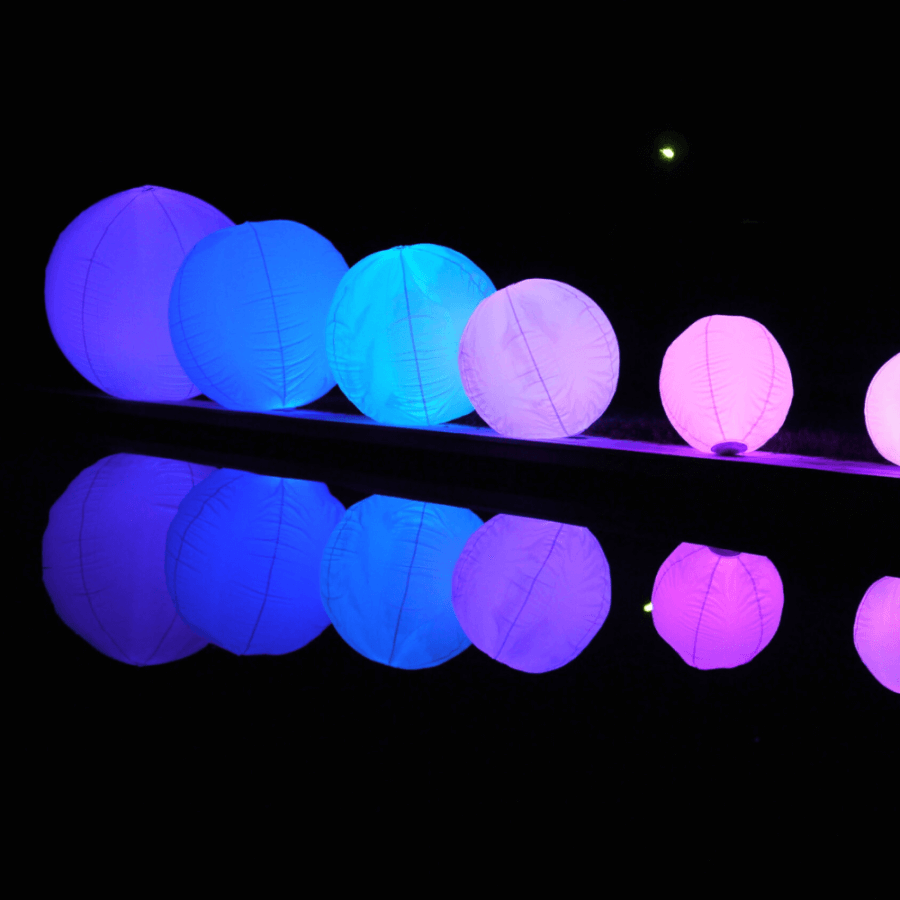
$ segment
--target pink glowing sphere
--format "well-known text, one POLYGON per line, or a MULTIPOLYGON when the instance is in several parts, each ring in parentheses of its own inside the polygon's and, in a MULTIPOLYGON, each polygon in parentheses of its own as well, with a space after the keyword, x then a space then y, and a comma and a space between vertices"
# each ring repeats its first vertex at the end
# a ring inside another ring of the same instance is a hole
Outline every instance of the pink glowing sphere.
POLYGON ((460 625, 471 642, 489 656, 513 668, 530 673, 541 673, 564 666, 578 655, 603 625, 610 607, 611 591, 609 566, 599 542, 587 528, 548 521, 501 514, 493 517, 470 536, 455 566, 452 587, 452 604, 460 625))
POLYGON ((756 450, 777 433, 785 421, 793 396, 791 372, 785 355, 771 333, 760 323, 747 317, 714 315, 696 321, 670 345, 664 357, 660 377, 660 394, 667 417, 675 429, 689 445, 701 451, 727 455, 756 450))
POLYGON ((497 291, 480 302, 468 320, 459 345, 459 369, 466 394, 479 415, 500 435, 528 439, 550 439, 575 435, 587 428, 606 410, 616 389, 619 371, 619 350, 616 336, 606 315, 589 297, 569 285, 546 279, 527 279, 497 291))
POLYGON ((897 354, 885 363, 877 372, 869 386, 865 401, 865 418, 867 430, 873 443, 880 454, 896 465, 900 465, 900 354, 897 354))
POLYGON ((854 644, 861 659, 873 676, 883 685, 895 693, 900 693, 900 578, 886 576, 873 583, 864 596, 857 610, 854 628, 854 644))
POLYGON ((783 585, 777 569, 766 557, 682 542, 664 562, 656 577, 651 600, 653 623, 660 636, 690 665, 698 669, 732 668, 750 661, 770 642, 779 625, 783 606, 783 585))

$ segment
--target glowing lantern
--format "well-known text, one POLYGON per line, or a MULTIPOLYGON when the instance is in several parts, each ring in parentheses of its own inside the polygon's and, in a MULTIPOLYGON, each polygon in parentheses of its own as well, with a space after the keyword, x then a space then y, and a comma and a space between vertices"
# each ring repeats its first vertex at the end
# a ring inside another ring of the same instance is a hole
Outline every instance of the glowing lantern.
POLYGON ((181 659, 202 649, 208 641, 192 632, 178 616, 165 584, 165 537, 179 502, 215 469, 179 461, 118 453, 103 459, 79 474, 50 509, 49 523, 43 537, 43 581, 59 616, 69 627, 99 651, 112 658, 135 666, 154 665, 181 659))
POLYGON ((515 669, 535 674, 561 667, 576 657, 600 629, 610 609, 611 588, 609 567, 601 546, 588 528, 502 514, 494 516, 469 539, 455 567, 453 582, 453 605, 462 628, 473 644, 491 657, 515 669))
POLYGON ((878 371, 870 383, 865 400, 865 418, 867 430, 873 443, 880 454, 896 465, 900 465, 900 353, 885 363, 878 371))
POLYGON ((179 401, 201 393, 181 366, 173 348, 168 325, 169 293, 176 273, 185 256, 202 237, 233 224, 225 215, 201 200, 181 192, 146 185, 113 195, 88 208, 68 225, 55 244, 45 274, 45 307, 53 337, 70 363, 92 384, 109 394, 123 399, 149 401, 179 401))
POLYGON ((529 279, 499 290, 481 302, 468 321, 459 347, 459 367, 466 393, 480 416, 496 431, 504 436, 529 439, 556 438, 578 434, 595 421, 607 409, 617 386, 619 367, 619 349, 613 329, 603 311, 585 294, 561 282, 542 279, 529 279))
POLYGON ((900 693, 900 578, 885 576, 874 583, 865 594, 858 608, 854 626, 854 644, 861 659, 873 676, 883 685, 895 693, 900 693))
POLYGON ((376 495, 351 506, 334 532, 322 559, 321 578, 322 601, 338 633, 351 647, 370 660, 403 669, 418 669, 439 665, 464 651, 470 645, 456 618, 450 598, 454 564, 469 537, 482 523, 471 510, 376 495))
POLYGON ((672 343, 665 354, 660 377, 660 393, 666 415, 677 432, 695 449, 726 455, 756 450, 777 433, 784 423, 793 395, 791 374, 785 355, 769 331, 755 320, 740 316, 716 315, 697 320, 672 343))
POLYGON ((342 256, 327 239, 300 223, 289 221, 267 221, 240 225, 218 232, 199 242, 182 264, 172 287, 168 319, 175 351, 186 371, 207 396, 228 408, 262 412, 306 405, 327 393, 335 384, 325 353, 324 333, 326 314, 335 288, 348 268, 342 256))
POLYGON ((730 668, 749 662, 770 642, 778 627, 783 606, 783 587, 777 568, 765 557, 682 542, 664 562, 656 577, 651 600, 653 623, 660 636, 690 665, 698 669, 730 668))
POLYGON ((185 497, 170 528, 166 546, 165 573, 170 593, 181 616, 196 632, 237 655, 284 654, 299 649, 321 633, 329 623, 319 597, 319 565, 328 536, 343 514, 343 507, 322 483, 264 476, 222 468, 185 497))
POLYGON ((486 275, 465 256, 447 248, 429 244, 396 247, 370 255, 353 266, 338 285, 329 313, 326 334, 328 358, 340 389, 366 416, 388 425, 425 426, 447 422, 473 411, 464 391, 457 363, 460 337, 473 310, 484 297, 496 290, 486 275))

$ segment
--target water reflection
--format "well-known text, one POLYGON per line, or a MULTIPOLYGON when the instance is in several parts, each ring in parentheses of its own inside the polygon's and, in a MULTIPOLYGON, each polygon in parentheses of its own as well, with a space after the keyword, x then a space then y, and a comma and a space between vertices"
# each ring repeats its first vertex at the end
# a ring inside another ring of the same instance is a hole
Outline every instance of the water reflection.
POLYGON ((80 473, 51 508, 42 548, 44 583, 59 617, 74 631, 103 654, 135 666, 162 664, 189 656, 204 647, 208 641, 192 632, 177 614, 166 587, 164 561, 167 531, 184 496, 216 470, 175 460, 125 454, 108 456, 80 473))
POLYGON ((321 576, 322 601, 338 633, 353 648, 371 660, 399 668, 416 669, 434 666, 453 658, 467 648, 470 643, 456 619, 451 601, 451 588, 454 565, 471 534, 481 526, 481 519, 468 509, 374 495, 350 507, 332 535, 322 559, 321 576))
POLYGON ((861 659, 873 676, 883 685, 895 693, 900 693, 900 578, 884 576, 869 587, 858 608, 854 625, 854 644, 861 659))
POLYGON ((731 668, 749 662, 770 642, 779 626, 784 599, 782 581, 776 568, 767 557, 682 542, 665 561, 656 576, 652 596, 652 617, 657 633, 690 665, 700 669, 731 668))
POLYGON ((526 672, 539 673, 559 668, 576 657, 602 626, 609 612, 611 596, 610 568, 599 542, 587 528, 543 520, 500 514, 487 521, 469 540, 455 568, 453 583, 453 604, 466 635, 479 649, 506 665, 526 672))
POLYGON ((319 598, 319 567, 326 542, 345 509, 323 483, 265 476, 222 468, 185 496, 169 529, 165 559, 165 579, 179 613, 191 628, 234 654, 285 654, 301 648, 324 630, 330 622, 319 598))

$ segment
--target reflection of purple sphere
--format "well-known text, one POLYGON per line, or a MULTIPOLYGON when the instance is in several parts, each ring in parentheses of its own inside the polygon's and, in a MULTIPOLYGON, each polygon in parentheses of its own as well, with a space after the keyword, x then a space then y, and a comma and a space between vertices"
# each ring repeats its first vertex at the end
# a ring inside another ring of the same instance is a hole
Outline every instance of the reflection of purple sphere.
POLYGON ((125 454, 109 456, 79 474, 52 507, 43 540, 43 580, 58 614, 68 626, 99 651, 116 660, 139 666, 165 663, 191 655, 205 646, 208 641, 193 633, 178 616, 165 582, 165 550, 167 530, 182 499, 215 469, 179 461, 125 454))
POLYGON ((665 354, 660 375, 660 394, 666 414, 673 426, 689 445, 701 451, 727 455, 756 450, 777 433, 784 423, 793 395, 791 374, 786 357, 771 333, 755 320, 740 316, 714 315, 696 321, 672 343, 665 354))
POLYGON ((873 443, 880 454, 896 465, 900 465, 900 353, 889 360, 881 367, 873 378, 866 394, 864 411, 867 430, 873 443))
POLYGON ((149 401, 179 401, 199 394, 176 357, 169 332, 168 311, 170 290, 177 270, 196 242, 210 233, 234 224, 211 205, 190 195, 160 187, 144 186, 113 195, 91 206, 70 223, 57 240, 46 269, 45 301, 51 332, 66 358, 87 380, 108 394, 125 399, 149 401))
POLYGON ((588 528, 502 514, 494 516, 470 537, 454 569, 452 602, 461 626, 472 643, 488 655, 513 668, 532 673, 544 672, 564 666, 578 655, 602 626, 609 612, 611 591, 609 567, 601 546, 588 528))
POLYGON ((469 319, 459 345, 459 367, 466 393, 479 415, 500 435, 528 439, 550 439, 578 434, 600 417, 609 405, 618 383, 619 351, 613 328, 603 311, 587 295, 563 283, 545 279, 529 279, 501 289, 482 300, 469 319))
POLYGON ((749 662, 770 642, 778 627, 783 606, 783 586, 776 567, 765 557, 682 542, 665 561, 656 576, 652 597, 652 616, 657 632, 690 665, 700 669, 730 668, 749 662))
POLYGON ((865 594, 857 611, 854 628, 854 643, 861 659, 872 674, 880 683, 895 693, 900 693, 900 578, 885 576, 874 583, 865 594))

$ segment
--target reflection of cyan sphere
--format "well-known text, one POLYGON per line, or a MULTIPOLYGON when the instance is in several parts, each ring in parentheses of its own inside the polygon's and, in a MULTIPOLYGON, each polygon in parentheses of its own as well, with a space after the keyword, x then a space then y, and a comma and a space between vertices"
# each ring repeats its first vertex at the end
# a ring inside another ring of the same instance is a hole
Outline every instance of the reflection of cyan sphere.
POLYGON ((854 644, 863 662, 875 678, 883 685, 896 693, 900 693, 900 578, 885 576, 873 584, 865 594, 857 611, 854 627, 854 644))
POLYGON ((885 363, 874 376, 867 391, 864 410, 867 430, 874 445, 881 455, 896 465, 900 465, 900 353, 885 363))

